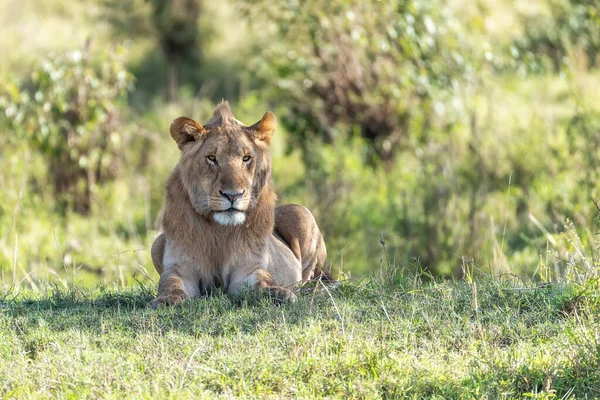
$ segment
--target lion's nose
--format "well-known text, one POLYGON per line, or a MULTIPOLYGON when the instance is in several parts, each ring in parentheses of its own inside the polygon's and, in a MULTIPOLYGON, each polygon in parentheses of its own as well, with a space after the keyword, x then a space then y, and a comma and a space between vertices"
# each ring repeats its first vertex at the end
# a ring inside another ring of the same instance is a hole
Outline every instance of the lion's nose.
POLYGON ((243 195, 245 191, 240 192, 230 191, 220 191, 219 189, 219 193, 230 201, 232 204, 243 195))

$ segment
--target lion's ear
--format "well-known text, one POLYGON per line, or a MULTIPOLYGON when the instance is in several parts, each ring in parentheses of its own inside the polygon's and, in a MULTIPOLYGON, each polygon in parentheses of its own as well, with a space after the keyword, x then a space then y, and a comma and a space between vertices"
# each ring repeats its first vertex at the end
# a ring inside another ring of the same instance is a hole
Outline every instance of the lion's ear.
POLYGON ((198 140, 201 136, 204 130, 204 128, 197 122, 192 119, 185 117, 181 117, 176 119, 171 123, 170 128, 170 133, 172 137, 176 142, 179 148, 182 149, 185 144, 192 141, 198 140))
POLYGON ((261 119, 261 120, 256 123, 249 128, 253 129, 256 133, 255 138, 270 144, 271 139, 272 135, 275 130, 277 125, 277 121, 275 115, 271 111, 267 111, 261 119))

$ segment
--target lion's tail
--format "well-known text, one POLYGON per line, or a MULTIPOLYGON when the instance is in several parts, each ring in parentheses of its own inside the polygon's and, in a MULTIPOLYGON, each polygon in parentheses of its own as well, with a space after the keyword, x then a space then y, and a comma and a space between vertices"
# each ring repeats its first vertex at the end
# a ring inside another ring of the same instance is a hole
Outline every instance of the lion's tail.
POLYGON ((331 264, 327 270, 321 266, 316 266, 313 273, 313 278, 312 276, 311 281, 320 281, 318 280, 328 283, 332 283, 337 282, 335 278, 333 276, 330 271, 331 269, 331 264))

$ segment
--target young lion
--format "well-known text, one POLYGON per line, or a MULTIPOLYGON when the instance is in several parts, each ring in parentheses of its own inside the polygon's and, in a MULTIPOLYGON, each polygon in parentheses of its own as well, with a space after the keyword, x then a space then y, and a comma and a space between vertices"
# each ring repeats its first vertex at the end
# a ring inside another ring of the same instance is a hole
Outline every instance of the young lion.
POLYGON ((212 287, 220 285, 227 293, 236 294, 244 288, 267 290, 279 301, 293 301, 297 298, 292 290, 300 283, 304 283, 322 273, 326 257, 325 243, 312 214, 304 207, 296 205, 284 205, 275 209, 276 196, 271 187, 271 162, 269 148, 271 137, 276 127, 276 117, 269 111, 254 125, 246 126, 235 119, 227 102, 223 101, 216 108, 213 116, 207 124, 202 126, 192 119, 182 117, 173 121, 169 131, 181 151, 180 160, 168 180, 166 187, 166 204, 163 222, 164 233, 155 240, 151 250, 154 265, 160 276, 158 294, 151 304, 155 308, 161 305, 171 305, 202 294, 212 287))

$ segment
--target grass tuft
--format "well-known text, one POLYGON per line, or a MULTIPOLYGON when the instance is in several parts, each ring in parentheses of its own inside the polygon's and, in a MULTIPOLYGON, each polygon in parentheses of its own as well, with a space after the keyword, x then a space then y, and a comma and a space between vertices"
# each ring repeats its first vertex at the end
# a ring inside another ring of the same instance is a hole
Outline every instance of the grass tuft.
POLYGON ((337 290, 301 294, 297 303, 275 306, 268 297, 250 293, 235 299, 220 292, 173 307, 154 311, 147 306, 155 287, 78 289, 47 286, 36 292, 0 293, 0 385, 0 396, 38 398, 80 396, 118 398, 139 397, 211 398, 215 396, 272 397, 293 397, 494 398, 595 398, 600 396, 600 353, 597 291, 569 285, 515 285, 485 278, 462 281, 434 281, 400 271, 344 283, 337 290))

